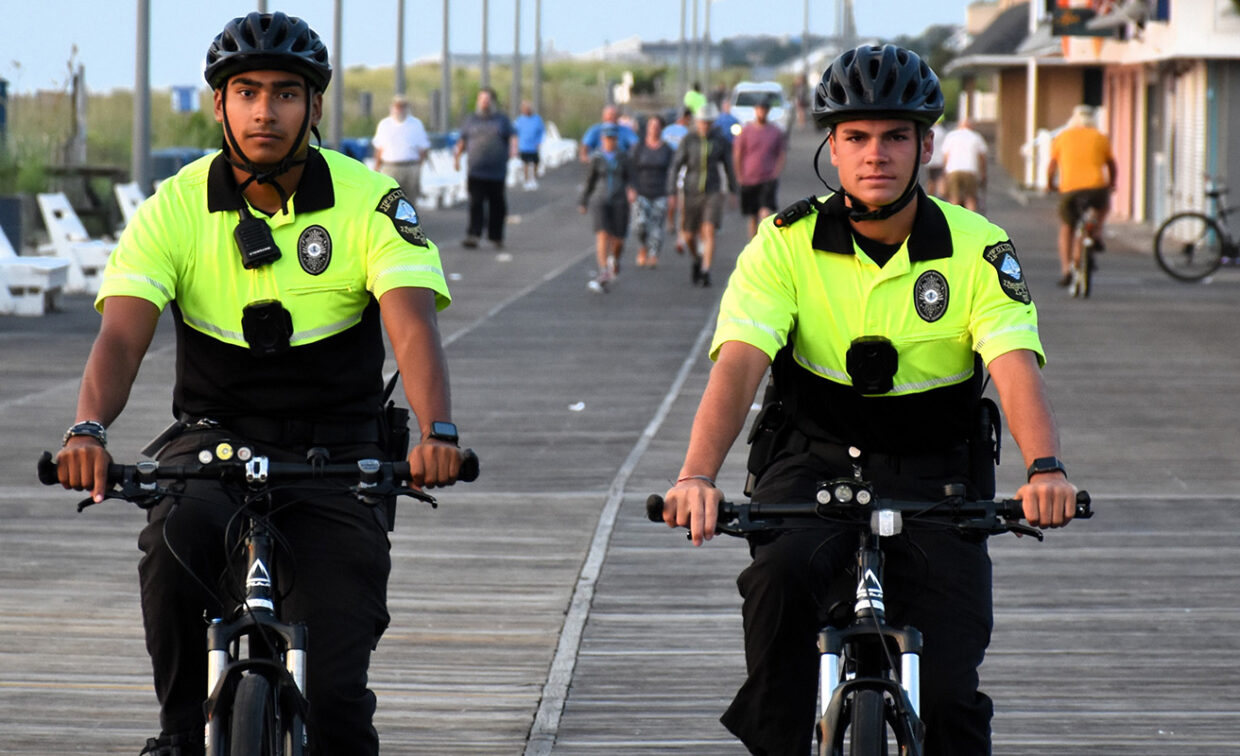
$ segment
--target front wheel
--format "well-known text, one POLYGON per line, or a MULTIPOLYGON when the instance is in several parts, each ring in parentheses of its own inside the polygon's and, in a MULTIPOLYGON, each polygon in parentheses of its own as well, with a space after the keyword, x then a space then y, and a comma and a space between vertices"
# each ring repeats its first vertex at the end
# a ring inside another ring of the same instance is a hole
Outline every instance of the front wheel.
POLYGON ((1220 266, 1226 239, 1216 221, 1205 215, 1194 211, 1174 215, 1166 220, 1160 227, 1156 235, 1154 248, 1155 258, 1160 268, 1177 280, 1192 282, 1199 281, 1214 273, 1220 266))
POLYGON ((878 690, 859 690, 853 695, 850 729, 849 727, 850 756, 885 756, 887 752, 887 738, 884 695, 878 690))
POLYGON ((251 674, 241 678, 237 686, 231 717, 229 756, 279 756, 284 753, 279 722, 278 707, 269 681, 261 675, 251 674))

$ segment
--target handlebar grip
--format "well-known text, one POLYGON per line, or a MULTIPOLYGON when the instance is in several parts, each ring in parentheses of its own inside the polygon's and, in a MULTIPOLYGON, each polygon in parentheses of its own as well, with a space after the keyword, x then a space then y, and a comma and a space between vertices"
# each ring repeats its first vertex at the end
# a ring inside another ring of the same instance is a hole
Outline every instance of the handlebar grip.
POLYGON ((663 522, 664 498, 658 494, 651 494, 646 501, 646 510, 647 518, 653 522, 663 522))
POLYGON ((44 450, 40 456, 37 463, 37 473, 39 481, 45 485, 55 485, 59 483, 57 465, 51 452, 44 450))
POLYGON ((462 451, 462 460, 457 477, 459 481, 466 482, 472 482, 477 479, 480 471, 479 459, 477 455, 470 447, 462 451))
POLYGON ((1081 519, 1090 519, 1093 515, 1091 503, 1091 497, 1087 491, 1083 490, 1077 492, 1076 503, 1076 512, 1075 517, 1081 519))

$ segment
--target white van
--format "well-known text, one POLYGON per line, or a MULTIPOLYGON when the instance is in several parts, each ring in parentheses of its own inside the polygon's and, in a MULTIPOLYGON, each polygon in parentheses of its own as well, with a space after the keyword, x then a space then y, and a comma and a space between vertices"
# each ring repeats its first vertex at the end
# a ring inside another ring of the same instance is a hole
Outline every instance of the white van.
POLYGON ((791 103, 787 100, 782 87, 778 82, 770 81, 759 82, 741 81, 734 87, 731 99, 731 114, 743 125, 754 120, 754 106, 764 101, 771 103, 767 120, 787 131, 791 128, 794 109, 791 103))

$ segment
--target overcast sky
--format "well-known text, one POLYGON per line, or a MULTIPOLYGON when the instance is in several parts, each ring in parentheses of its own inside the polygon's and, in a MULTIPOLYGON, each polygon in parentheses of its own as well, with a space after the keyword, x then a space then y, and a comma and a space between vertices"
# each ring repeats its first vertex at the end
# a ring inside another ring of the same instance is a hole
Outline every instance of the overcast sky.
MULTIPOLYGON (((4 18, 0 23, 0 78, 8 79, 11 92, 64 88, 71 54, 85 67, 87 87, 94 91, 132 87, 137 0, 3 0, 4 18)), ((678 39, 680 31, 680 3, 674 0, 542 0, 544 46, 577 53, 634 36, 647 40, 678 39)), ((210 41, 230 18, 257 9, 257 2, 229 3, 218 0, 151 0, 150 84, 155 88, 200 84, 202 61, 210 41)), ((343 0, 343 65, 385 66, 394 62, 396 0, 343 0)), ((918 34, 931 24, 962 24, 968 0, 855 0, 857 31, 863 36, 893 37, 903 34, 918 34)), ((742 34, 784 34, 798 37, 803 27, 804 0, 715 0, 711 8, 711 37, 716 40, 742 34)), ((442 47, 443 0, 406 0, 405 62, 428 56, 438 56, 442 47)), ((480 52, 482 0, 449 0, 450 41, 453 51, 480 52)), ((266 7, 305 18, 331 46, 333 0, 272 0, 266 7)), ((515 0, 489 0, 489 49, 493 54, 510 53, 513 47, 515 0)), ((835 0, 810 0, 810 34, 834 34, 835 0)), ((533 48, 534 0, 521 0, 521 51, 527 55, 533 48)), ((687 0, 687 36, 692 36, 692 0, 687 0)), ((699 0, 699 29, 704 29, 706 0, 699 0)))

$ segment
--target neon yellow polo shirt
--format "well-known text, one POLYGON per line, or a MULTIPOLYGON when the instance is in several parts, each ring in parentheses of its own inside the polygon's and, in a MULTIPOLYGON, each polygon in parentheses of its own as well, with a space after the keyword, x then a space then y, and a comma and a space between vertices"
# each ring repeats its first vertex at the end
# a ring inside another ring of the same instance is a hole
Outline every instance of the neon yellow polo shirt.
POLYGON ((842 197, 837 194, 766 219, 740 257, 724 293, 710 354, 713 360, 725 341, 743 341, 773 357, 791 340, 799 409, 836 440, 866 444, 872 452, 933 448, 937 442, 963 439, 979 386, 974 353, 985 363, 1010 350, 1029 349, 1045 362, 1037 328, 1036 310, 1014 249, 1006 233, 980 215, 919 193, 919 208, 910 236, 883 266, 876 265, 854 241, 842 197), (848 349, 859 337, 881 337, 890 341, 898 353, 898 365, 889 393, 863 396, 854 388, 847 364, 848 349))
POLYGON ((234 235, 243 202, 229 166, 220 153, 197 160, 160 185, 155 195, 142 204, 111 255, 96 302, 101 311, 107 298, 120 295, 144 298, 162 309, 171 303, 178 331, 178 366, 174 402, 180 412, 210 417, 238 415, 341 417, 368 416, 377 411, 384 354, 377 299, 396 287, 422 287, 434 292, 440 310, 451 302, 437 248, 423 234, 415 209, 392 179, 374 172, 352 158, 327 150, 310 150, 301 181, 284 210, 270 217, 250 206, 250 213, 267 224, 282 256, 272 264, 245 270, 234 235), (263 357, 251 352, 241 322, 246 306, 266 301, 278 301, 291 317, 290 347, 283 354, 263 357))

